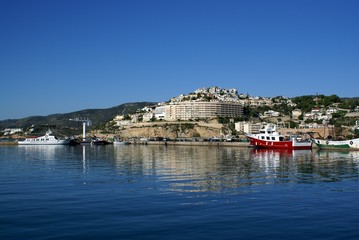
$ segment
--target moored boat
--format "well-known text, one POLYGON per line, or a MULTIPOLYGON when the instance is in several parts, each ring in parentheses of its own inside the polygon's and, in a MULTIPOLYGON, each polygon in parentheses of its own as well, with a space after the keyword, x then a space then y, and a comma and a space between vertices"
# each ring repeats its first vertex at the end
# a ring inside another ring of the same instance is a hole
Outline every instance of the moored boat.
POLYGON ((67 145, 69 144, 71 140, 70 138, 62 139, 58 139, 56 136, 52 135, 52 134, 51 130, 48 130, 44 136, 34 137, 28 137, 24 140, 19 140, 18 143, 20 145, 67 145))
POLYGON ((96 145, 106 145, 110 144, 110 142, 106 140, 99 138, 95 136, 92 140, 91 143, 91 144, 96 145))
POLYGON ((114 141, 113 144, 116 145, 124 145, 131 144, 127 141, 123 140, 119 141, 114 141))
POLYGON ((311 140, 317 145, 319 149, 336 150, 359 150, 359 138, 346 140, 339 140, 319 139, 315 139, 315 138, 311 140))
POLYGON ((312 143, 310 139, 303 140, 296 135, 292 135, 288 137, 281 134, 276 130, 276 126, 273 124, 268 124, 259 130, 259 134, 247 134, 247 138, 248 138, 250 143, 250 147, 260 148, 277 149, 286 149, 297 150, 301 149, 302 150, 311 149, 312 143))
POLYGON ((119 138, 114 138, 113 144, 116 145, 126 145, 130 143, 129 141, 123 140, 119 138))

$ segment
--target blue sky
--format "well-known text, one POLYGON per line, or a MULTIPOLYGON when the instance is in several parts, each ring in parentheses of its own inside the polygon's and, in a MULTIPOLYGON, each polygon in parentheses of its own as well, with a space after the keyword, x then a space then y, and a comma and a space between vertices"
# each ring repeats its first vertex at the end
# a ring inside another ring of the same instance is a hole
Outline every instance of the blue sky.
POLYGON ((0 119, 19 118, 30 116, 63 113, 92 108, 107 108, 129 102, 146 101, 165 101, 172 97, 204 87, 217 86, 225 88, 237 88, 240 93, 247 93, 253 96, 285 96, 292 97, 317 93, 327 95, 336 94, 341 97, 358 97, 359 55, 359 0, 238 0, 234 1, 222 0, 170 0, 166 1, 148 0, 144 1, 134 0, 123 1, 59 0, 48 1, 34 0, 0 0, 0 78, 1 82, 0 105, 0 119))

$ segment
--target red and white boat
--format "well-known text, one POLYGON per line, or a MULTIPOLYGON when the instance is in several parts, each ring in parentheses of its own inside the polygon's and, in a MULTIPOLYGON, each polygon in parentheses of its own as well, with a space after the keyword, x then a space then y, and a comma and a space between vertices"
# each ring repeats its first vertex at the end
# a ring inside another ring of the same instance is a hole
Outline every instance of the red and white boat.
POLYGON ((294 135, 287 137, 277 132, 275 124, 268 124, 259 130, 259 134, 248 134, 247 137, 250 143, 250 147, 262 148, 273 149, 286 149, 297 150, 301 149, 302 150, 311 149, 313 143, 309 140, 311 139, 303 140, 298 137, 294 135))

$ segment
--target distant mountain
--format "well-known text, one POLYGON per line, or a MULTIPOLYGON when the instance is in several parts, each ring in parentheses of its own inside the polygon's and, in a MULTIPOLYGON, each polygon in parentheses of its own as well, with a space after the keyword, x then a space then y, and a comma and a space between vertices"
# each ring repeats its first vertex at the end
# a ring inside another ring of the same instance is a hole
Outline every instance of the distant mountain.
POLYGON ((10 127, 15 128, 26 128, 32 125, 48 125, 58 127, 70 128, 81 124, 69 120, 69 119, 79 117, 84 118, 88 118, 92 121, 92 125, 94 126, 106 123, 113 119, 117 115, 124 114, 128 114, 135 113, 138 109, 142 109, 143 107, 152 105, 157 104, 152 102, 137 102, 133 103, 127 103, 116 106, 111 108, 103 109, 90 109, 82 110, 74 112, 61 114, 54 114, 46 116, 32 116, 24 118, 18 119, 12 119, 4 120, 0 121, 0 130, 10 127))

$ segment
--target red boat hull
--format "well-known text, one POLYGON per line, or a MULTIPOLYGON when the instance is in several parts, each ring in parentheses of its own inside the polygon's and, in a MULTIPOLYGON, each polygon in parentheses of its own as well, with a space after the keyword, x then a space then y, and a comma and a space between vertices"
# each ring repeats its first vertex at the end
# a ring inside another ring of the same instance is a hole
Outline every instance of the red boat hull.
POLYGON ((310 150, 312 145, 311 142, 298 142, 290 140, 291 141, 270 141, 262 140, 250 137, 248 137, 248 138, 250 142, 250 147, 260 148, 273 149, 280 149, 299 150, 310 150))

